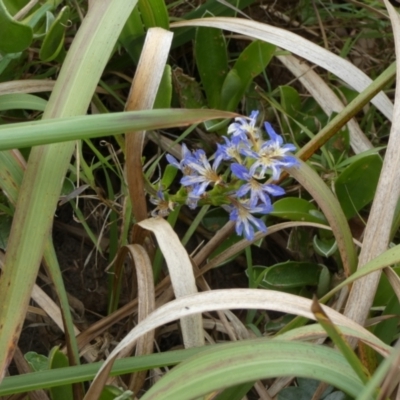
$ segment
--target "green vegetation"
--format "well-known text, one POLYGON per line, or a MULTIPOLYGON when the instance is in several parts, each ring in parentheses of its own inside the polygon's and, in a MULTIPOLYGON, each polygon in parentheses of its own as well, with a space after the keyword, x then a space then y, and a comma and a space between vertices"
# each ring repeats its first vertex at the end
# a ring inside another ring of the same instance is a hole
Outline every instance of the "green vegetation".
POLYGON ((343 1, 335 0, 259 1, 255 0, 195 1, 131 0, 0 0, 0 398, 11 395, 54 400, 91 399, 267 399, 292 400, 385 399, 398 397, 400 286, 400 214, 399 101, 396 56, 400 48, 400 15, 388 0, 343 1))

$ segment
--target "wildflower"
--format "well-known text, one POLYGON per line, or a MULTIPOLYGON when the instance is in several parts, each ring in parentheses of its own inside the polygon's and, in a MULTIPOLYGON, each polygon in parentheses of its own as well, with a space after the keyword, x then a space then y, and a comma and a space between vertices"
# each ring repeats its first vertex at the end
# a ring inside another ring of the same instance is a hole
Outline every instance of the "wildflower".
POLYGON ((244 140, 248 139, 248 135, 252 136, 256 138, 259 136, 259 130, 255 126, 259 111, 252 111, 249 118, 245 118, 239 117, 235 118, 236 122, 229 125, 227 133, 232 135, 233 140, 235 141, 239 139, 244 140))
POLYGON ((191 171, 187 168, 188 164, 192 159, 192 154, 185 144, 183 143, 181 147, 182 149, 182 158, 180 162, 177 161, 176 158, 169 154, 166 155, 167 161, 172 165, 183 172, 183 174, 187 174, 191 171))
POLYGON ((215 159, 212 166, 210 164, 204 151, 200 149, 196 151, 190 159, 188 159, 187 167, 191 168, 191 174, 184 176, 181 180, 181 184, 184 186, 193 186, 192 191, 195 196, 199 196, 203 194, 209 185, 212 184, 216 185, 222 182, 221 178, 216 171, 219 165, 220 160, 215 159))
POLYGON ((218 160, 218 164, 223 160, 227 161, 227 160, 231 161, 234 160, 239 163, 242 163, 241 150, 246 149, 250 149, 250 144, 247 138, 243 140, 244 139, 234 141, 234 140, 230 141, 227 137, 223 136, 225 143, 225 145, 217 144, 217 150, 215 154, 215 160, 218 160))
POLYGON ((151 213, 152 216, 159 216, 164 217, 169 215, 170 211, 174 211, 173 210, 175 203, 166 199, 163 192, 159 189, 156 194, 156 198, 155 196, 151 196, 150 198, 150 202, 155 205, 157 206, 151 213))
POLYGON ((189 188, 186 201, 186 205, 191 209, 193 210, 196 209, 199 199, 200 201, 200 196, 195 193, 189 188))
POLYGON ((235 194, 239 197, 244 197, 250 190, 250 201, 255 203, 259 200, 266 205, 271 205, 270 195, 275 196, 279 196, 285 194, 285 190, 279 186, 271 184, 264 184, 255 179, 248 169, 242 165, 235 163, 231 165, 231 169, 232 173, 240 179, 247 182, 239 188, 235 194))
POLYGON ((232 206, 224 206, 230 213, 230 220, 235 221, 236 223, 236 232, 240 237, 243 233, 247 240, 251 240, 254 238, 255 228, 259 231, 266 232, 267 228, 265 224, 262 220, 255 217, 252 213, 269 214, 272 210, 272 206, 264 204, 257 205, 250 200, 240 201, 233 200, 232 206))
POLYGON ((281 168, 287 168, 299 165, 297 159, 293 156, 286 154, 287 152, 296 150, 296 147, 292 144, 283 144, 283 138, 275 132, 270 124, 266 122, 265 125, 267 132, 270 137, 270 140, 261 143, 260 149, 256 151, 249 149, 242 149, 242 154, 257 159, 250 168, 250 174, 260 179, 264 178, 267 170, 271 168, 273 181, 279 179, 281 168))

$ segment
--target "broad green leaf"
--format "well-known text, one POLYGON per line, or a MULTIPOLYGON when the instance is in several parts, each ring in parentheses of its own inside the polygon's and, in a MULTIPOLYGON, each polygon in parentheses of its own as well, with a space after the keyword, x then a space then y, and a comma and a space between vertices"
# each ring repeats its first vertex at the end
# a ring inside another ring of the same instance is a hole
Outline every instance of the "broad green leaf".
POLYGON ((271 215, 284 219, 295 221, 301 221, 321 223, 323 224, 326 223, 326 220, 322 213, 319 212, 315 205, 306 200, 299 198, 291 197, 287 197, 282 199, 275 201, 273 205, 273 210, 271 213, 271 215))
POLYGON ((141 17, 146 28, 155 27, 160 27, 169 30, 169 18, 167 8, 164 0, 138 0, 138 7, 140 11, 141 17))
POLYGON ((226 76, 221 91, 221 100, 219 108, 227 110, 234 110, 237 106, 242 96, 243 95, 237 95, 243 92, 242 87, 243 89, 244 84, 241 78, 238 73, 235 69, 231 69, 226 76))
POLYGON ((23 23, 29 26, 34 30, 33 37, 34 39, 41 38, 47 33, 47 28, 51 25, 47 24, 48 15, 52 17, 52 21, 54 18, 49 10, 53 10, 55 6, 52 2, 48 2, 42 5, 27 17, 23 21, 23 23), (45 21, 41 21, 43 17, 45 21))
POLYGON ((69 7, 63 7, 59 14, 52 24, 46 35, 41 47, 39 54, 40 59, 43 61, 51 61, 55 59, 63 48, 65 32, 69 16, 69 7))
MULTIPOLYGON (((54 347, 50 352, 49 357, 49 368, 50 370, 69 367, 69 363, 67 358, 65 354, 60 351, 58 347, 54 347)), ((69 385, 64 385, 56 387, 50 389, 51 397, 54 400, 74 400, 73 394, 73 390, 72 385, 68 384, 69 385)))
POLYGON ((335 239, 336 238, 319 238, 316 234, 313 239, 313 246, 316 253, 322 256, 327 258, 329 257, 337 251, 337 243, 335 239))
POLYGON ((32 41, 33 37, 33 32, 32 28, 19 22, 14 20, 10 13, 8 11, 3 1, 4 0, 0 0, 0 53, 17 53, 22 51, 29 47, 32 41))
POLYGON ((161 185, 164 190, 168 189, 173 182, 176 176, 178 171, 176 167, 172 165, 168 164, 165 168, 161 180, 161 185))
POLYGON ((343 211, 348 219, 352 217, 365 206, 371 202, 374 197, 382 165, 382 160, 380 156, 376 154, 372 154, 363 158, 359 159, 350 165, 340 174, 335 183, 335 191, 343 210, 343 211))
POLYGON ((282 263, 276 264, 266 269, 264 276, 262 281, 269 285, 280 288, 291 288, 302 287, 308 285, 312 285, 317 286, 322 267, 317 264, 306 262, 301 262, 289 261, 282 263))
POLYGON ((202 85, 207 97, 208 103, 208 107, 213 108, 219 108, 221 100, 221 93, 225 78, 228 72, 228 59, 225 39, 221 29, 205 28, 198 28, 197 30, 195 42, 195 54, 197 67, 199 72, 202 85))
POLYGON ((22 109, 31 110, 44 111, 45 107, 46 107, 47 101, 35 95, 22 93, 16 94, 5 94, 0 96, 0 111, 16 109, 22 109))
POLYGON ((240 101, 244 95, 252 80, 264 70, 269 63, 275 51, 276 46, 260 41, 254 41, 246 47, 240 55, 233 67, 226 77, 223 86, 222 91, 221 108, 228 110, 235 110, 240 101))
POLYGON ((127 21, 123 29, 119 38, 119 42, 121 43, 128 53, 133 61, 137 64, 138 62, 143 44, 144 30, 140 14, 138 7, 135 7, 132 12, 127 21))
POLYGON ((154 103, 153 109, 167 108, 171 107, 172 91, 172 84, 171 67, 168 65, 166 65, 163 74, 159 87, 154 103))
POLYGON ((329 291, 331 279, 331 275, 329 270, 325 265, 321 265, 322 269, 320 273, 318 285, 317 290, 317 297, 320 298, 324 295, 329 291))
POLYGON ((179 365, 169 372, 149 390, 145 394, 141 399, 146 400, 159 400, 169 398, 176 400, 194 399, 220 389, 246 382, 282 376, 297 376, 317 379, 328 383, 355 397, 363 387, 361 382, 342 355, 335 350, 322 346, 299 342, 281 342, 277 340, 262 339, 231 343, 212 350, 207 350, 179 365))
POLYGON ((29 2, 29 0, 4 0, 2 1, 9 12, 12 16, 13 16, 29 2))
POLYGON ((41 371, 45 371, 49 369, 48 357, 45 356, 41 354, 39 354, 33 351, 32 351, 25 353, 24 357, 30 366, 31 366, 32 370, 37 372, 41 371))

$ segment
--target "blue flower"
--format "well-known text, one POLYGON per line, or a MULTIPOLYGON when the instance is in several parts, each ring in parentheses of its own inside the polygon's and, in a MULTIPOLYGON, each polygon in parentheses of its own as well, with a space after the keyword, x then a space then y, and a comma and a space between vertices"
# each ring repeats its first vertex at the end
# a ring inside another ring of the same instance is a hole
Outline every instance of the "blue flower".
POLYGON ((267 214, 272 211, 272 207, 265 204, 255 205, 255 203, 249 200, 244 201, 234 201, 232 206, 224 206, 230 213, 230 220, 235 221, 236 223, 236 232, 240 237, 244 232, 244 235, 247 240, 251 240, 254 238, 255 228, 259 231, 266 232, 267 228, 265 224, 262 220, 255 217, 253 213, 267 214))
POLYGON ((193 161, 193 157, 192 154, 185 144, 183 143, 181 147, 182 149, 182 158, 180 162, 177 161, 176 158, 169 154, 166 155, 167 161, 185 174, 190 173, 190 169, 189 171, 187 167, 189 163, 189 162, 193 161))
POLYGON ((255 126, 259 111, 252 111, 249 118, 245 118, 239 117, 235 118, 236 122, 229 125, 227 133, 232 135, 232 139, 239 138, 246 141, 248 135, 256 137, 260 136, 259 135, 259 130, 255 126))
POLYGON ((225 145, 217 144, 217 150, 215 154, 215 159, 219 164, 222 160, 229 161, 235 161, 239 163, 243 162, 242 161, 241 152, 244 149, 250 149, 250 144, 248 138, 244 139, 235 140, 231 140, 224 136, 225 145))
POLYGON ((285 190, 279 186, 271 184, 264 184, 256 180, 246 167, 242 165, 235 163, 231 165, 231 169, 232 173, 240 179, 247 182, 238 189, 236 193, 237 197, 244 197, 250 190, 250 201, 256 204, 259 200, 266 205, 270 206, 271 204, 270 195, 275 196, 280 196, 285 194, 285 190))
POLYGON ((292 144, 283 144, 283 138, 275 132, 270 124, 266 122, 265 127, 270 137, 270 140, 262 142, 258 151, 246 149, 242 149, 242 154, 257 159, 250 168, 251 175, 259 179, 264 179, 267 169, 272 169, 272 177, 274 181, 280 178, 281 168, 289 168, 300 164, 294 156, 286 154, 290 151, 295 151, 296 147, 292 144))
POLYGON ((209 184, 218 184, 222 182, 221 178, 216 171, 219 165, 219 160, 215 159, 212 166, 210 164, 204 151, 200 149, 193 153, 192 157, 188 158, 187 167, 190 168, 191 172, 189 175, 185 175, 180 181, 183 186, 192 186, 192 191, 193 195, 197 197, 202 195, 205 191, 209 184))

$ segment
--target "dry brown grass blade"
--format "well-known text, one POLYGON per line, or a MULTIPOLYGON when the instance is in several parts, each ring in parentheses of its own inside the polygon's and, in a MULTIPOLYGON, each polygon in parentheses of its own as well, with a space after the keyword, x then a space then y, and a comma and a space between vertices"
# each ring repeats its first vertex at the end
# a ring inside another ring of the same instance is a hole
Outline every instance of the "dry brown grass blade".
MULTIPOLYGON (((81 349, 89 343, 93 339, 118 322, 122 319, 132 315, 135 311, 138 304, 137 299, 135 299, 120 308, 110 315, 98 321, 92 325, 86 330, 80 334, 77 338, 78 347, 81 349)), ((206 259, 233 230, 234 224, 230 222, 218 231, 216 233, 212 239, 194 256, 193 260, 196 265, 201 265, 206 259)), ((156 286, 156 296, 162 292, 165 292, 170 284, 170 277, 168 276, 156 286)))
POLYGON ((52 91, 56 81, 49 80, 45 80, 33 79, 31 80, 20 80, 0 83, 0 95, 6 94, 21 93, 32 93, 45 92, 52 91))
MULTIPOLYGON (((134 264, 137 278, 138 308, 138 322, 143 321, 149 314, 155 310, 155 296, 153 272, 151 262, 146 252, 142 246, 135 244, 125 246, 121 249, 118 257, 122 260, 129 254, 134 264)), ((151 331, 145 335, 137 342, 135 354, 137 356, 149 354, 153 352, 154 331, 151 331)), ((136 393, 142 388, 147 372, 145 371, 132 374, 129 384, 129 389, 136 393)), ((131 353, 132 349, 128 348, 120 353, 119 357, 126 357, 131 353)))
MULTIPOLYGON (((146 38, 127 102, 125 110, 130 111, 152 109, 168 56, 173 34, 161 28, 150 28, 147 33, 146 38)), ((143 175, 141 158, 144 139, 145 135, 145 131, 140 131, 133 134, 127 134, 125 139, 126 147, 126 171, 128 187, 131 201, 133 214, 137 222, 147 218, 147 208, 145 196, 143 175)))
MULTIPOLYGON (((197 291, 192 265, 189 257, 185 249, 182 245, 179 238, 174 231, 168 222, 163 219, 158 217, 145 220, 139 223, 141 227, 150 231, 154 234, 157 240, 158 244, 168 266, 169 273, 176 298, 177 298, 198 292, 197 291)), ((181 320, 181 327, 184 344, 186 348, 191 347, 195 347, 204 345, 204 339, 201 315, 194 315, 181 320)))
MULTIPOLYGON (((144 321, 136 326, 117 346, 106 360, 92 384, 91 388, 96 387, 99 377, 108 373, 114 360, 121 351, 126 347, 130 346, 142 336, 148 332, 175 320, 184 318, 194 315, 199 315, 204 312, 231 309, 259 309, 270 310, 302 316, 312 320, 316 319, 310 310, 311 306, 311 300, 301 297, 277 291, 260 289, 230 289, 226 290, 217 290, 185 296, 172 301, 159 308, 154 312, 144 321)), ((376 341, 375 336, 363 327, 348 318, 326 306, 321 306, 332 321, 339 327, 343 326, 354 330, 372 342, 376 341)))
MULTIPOLYGON (((0 83, 0 95, 8 94, 27 93, 31 93, 50 92, 53 90, 56 81, 50 80, 30 80, 19 80, 7 82, 0 83)), ((110 92, 99 86, 96 89, 96 93, 106 94, 110 92)))
MULTIPOLYGON (((331 72, 361 93, 372 81, 369 77, 351 63, 344 59, 300 36, 287 30, 282 29, 265 24, 253 21, 245 20, 241 18, 215 17, 176 22, 169 25, 173 28, 192 26, 201 26, 218 28, 234 32, 274 44, 291 52, 331 72)), ((371 102, 390 120, 392 119, 393 105, 387 96, 381 91, 371 102)))
MULTIPOLYGON (((364 234, 363 246, 359 258, 359 264, 358 268, 362 268, 365 264, 386 250, 388 246, 394 212, 400 193, 400 181, 399 177, 400 165, 399 149, 400 145, 400 63, 397 63, 396 89, 393 119, 389 140, 381 173, 376 192, 364 234)), ((359 323, 364 324, 375 295, 381 272, 379 271, 368 275, 353 284, 345 310, 345 315, 359 323)), ((399 15, 389 2, 385 0, 393 28, 395 43, 396 59, 400 61, 400 19, 399 15)))
MULTIPOLYGON (((284 64, 286 68, 290 70, 309 92, 316 101, 329 117, 334 112, 338 113, 345 107, 341 101, 323 79, 306 63, 292 55, 277 56, 277 58, 284 64)), ((355 119, 353 118, 347 124, 350 134, 350 143, 355 153, 357 154, 373 148, 372 144, 364 134, 355 119)))

